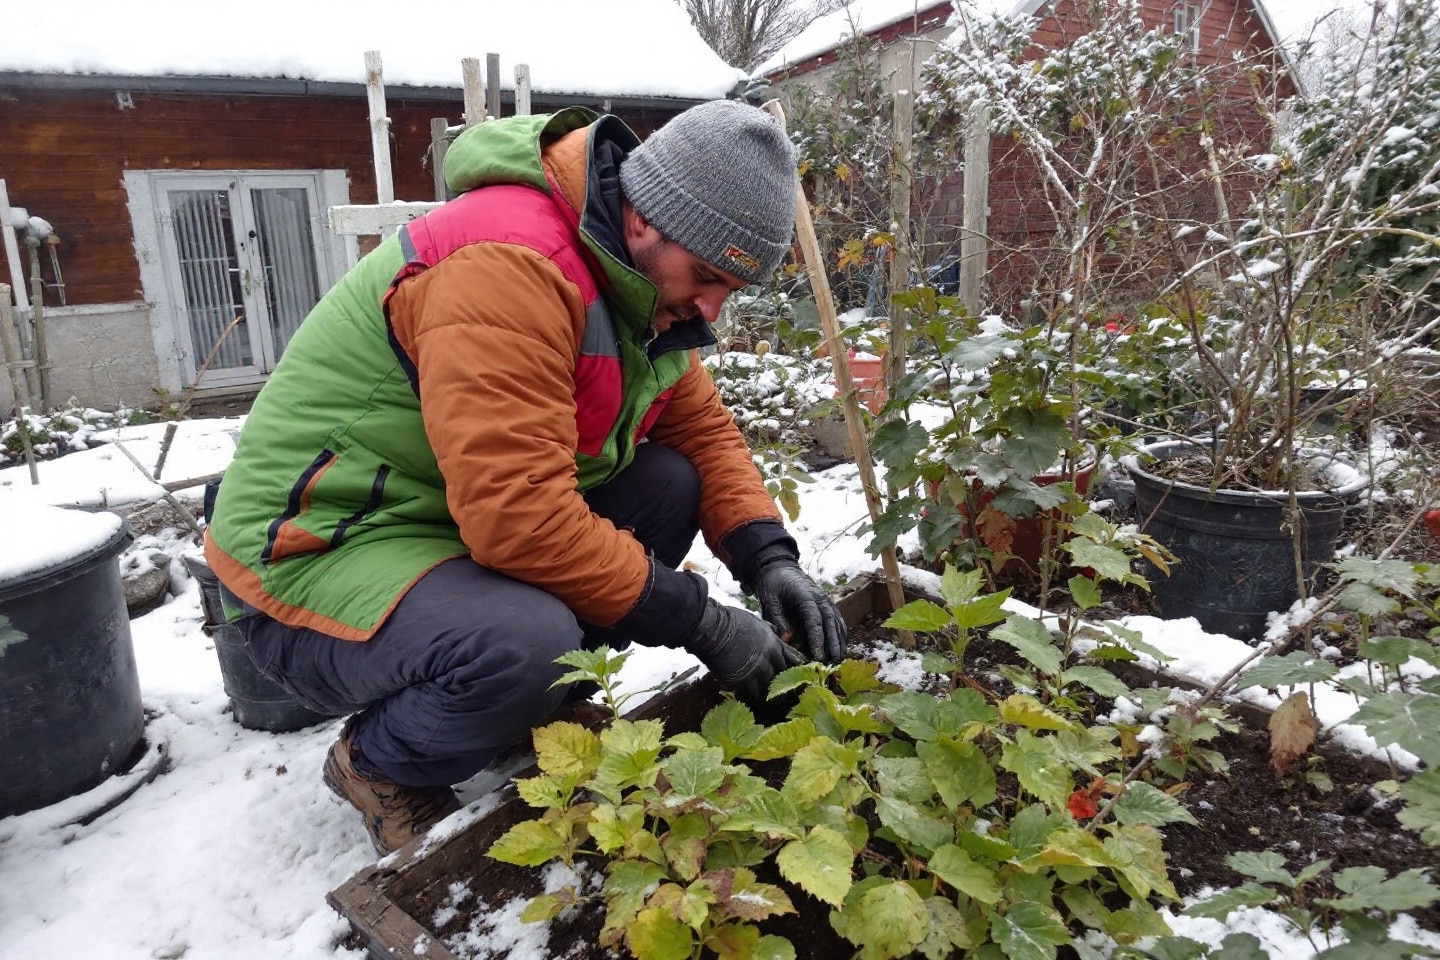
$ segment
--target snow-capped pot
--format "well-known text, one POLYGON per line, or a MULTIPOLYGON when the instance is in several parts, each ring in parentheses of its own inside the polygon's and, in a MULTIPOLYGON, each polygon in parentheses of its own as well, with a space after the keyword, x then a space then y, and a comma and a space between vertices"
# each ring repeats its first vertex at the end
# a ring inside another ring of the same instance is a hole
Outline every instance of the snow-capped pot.
POLYGON ((42 505, 5 519, 7 543, 19 545, 0 571, 0 817, 36 809, 94 787, 135 759, 145 727, 140 688, 118 560, 133 535, 127 526, 113 513, 89 514, 42 505))

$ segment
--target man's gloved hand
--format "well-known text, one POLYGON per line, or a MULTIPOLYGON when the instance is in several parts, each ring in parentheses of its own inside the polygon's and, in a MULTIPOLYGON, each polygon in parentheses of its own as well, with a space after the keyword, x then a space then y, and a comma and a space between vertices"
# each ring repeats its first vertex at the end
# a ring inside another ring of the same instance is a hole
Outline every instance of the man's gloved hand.
POLYGON ((707 599, 701 619, 684 646, 702 661, 727 689, 735 690, 745 701, 762 702, 773 678, 782 671, 805 662, 804 656, 784 642, 767 623, 741 609, 719 605, 712 599, 707 599))
POLYGON ((783 635, 790 634, 792 641, 808 652, 810 659, 830 664, 839 663, 846 655, 848 630, 838 610, 827 594, 804 572, 796 561, 782 557, 767 562, 756 574, 754 591, 760 602, 763 617, 783 635))

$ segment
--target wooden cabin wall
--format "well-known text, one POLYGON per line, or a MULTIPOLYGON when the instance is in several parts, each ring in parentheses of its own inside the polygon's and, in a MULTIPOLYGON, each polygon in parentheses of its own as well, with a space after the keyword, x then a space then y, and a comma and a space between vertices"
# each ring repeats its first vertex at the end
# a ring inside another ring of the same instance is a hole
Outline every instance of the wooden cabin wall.
MULTIPOLYGON (((48 221, 62 242, 58 250, 70 305, 128 302, 143 299, 123 172, 129 170, 234 170, 345 169, 350 182, 350 203, 376 201, 367 102, 363 96, 284 96, 102 90, 65 91, 6 85, 0 78, 0 177, 6 181, 11 204, 48 221)), ((392 120, 392 169, 397 199, 434 200, 433 177, 426 162, 431 117, 445 116, 458 123, 463 107, 458 90, 454 102, 403 99, 391 91, 386 108, 392 120)), ((643 137, 676 111, 652 110, 620 113, 643 137)), ((15 283, 0 255, 0 281, 15 283)))

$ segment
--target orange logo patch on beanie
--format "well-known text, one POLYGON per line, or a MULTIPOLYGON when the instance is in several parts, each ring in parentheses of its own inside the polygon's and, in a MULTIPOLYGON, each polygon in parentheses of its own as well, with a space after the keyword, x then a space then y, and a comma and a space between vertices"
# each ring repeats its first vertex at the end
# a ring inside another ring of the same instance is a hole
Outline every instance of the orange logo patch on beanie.
POLYGON ((739 264, 752 274, 760 270, 761 264, 756 258, 732 243, 725 248, 725 256, 739 264))

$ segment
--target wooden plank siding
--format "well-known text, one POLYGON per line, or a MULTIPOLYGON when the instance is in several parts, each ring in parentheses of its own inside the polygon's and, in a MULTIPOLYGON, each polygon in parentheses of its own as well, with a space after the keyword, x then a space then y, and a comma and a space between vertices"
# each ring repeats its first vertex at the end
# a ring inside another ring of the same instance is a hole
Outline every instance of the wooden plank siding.
MULTIPOLYGON (((69 305, 99 304, 143 300, 131 220, 122 178, 126 170, 344 170, 349 178, 351 203, 376 202, 366 99, 362 96, 291 96, 134 91, 122 107, 123 81, 117 80, 117 91, 49 89, 6 85, 0 77, 0 177, 6 180, 11 203, 49 221, 62 242, 59 249, 69 305)), ((431 117, 444 116, 459 123, 463 105, 458 88, 453 101, 408 100, 391 89, 386 106, 392 122, 392 159, 397 199, 434 200, 433 177, 426 161, 431 117)), ((620 113, 643 137, 678 111, 647 109, 620 113)), ((14 281, 0 257, 0 281, 14 281)))

